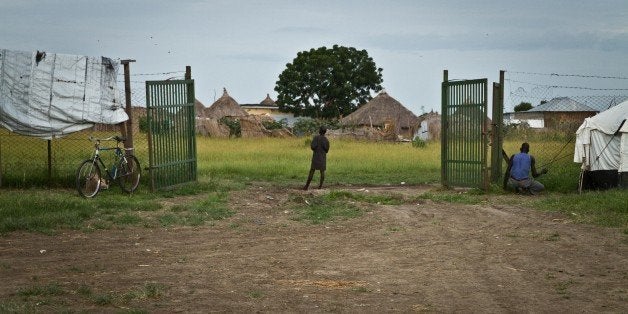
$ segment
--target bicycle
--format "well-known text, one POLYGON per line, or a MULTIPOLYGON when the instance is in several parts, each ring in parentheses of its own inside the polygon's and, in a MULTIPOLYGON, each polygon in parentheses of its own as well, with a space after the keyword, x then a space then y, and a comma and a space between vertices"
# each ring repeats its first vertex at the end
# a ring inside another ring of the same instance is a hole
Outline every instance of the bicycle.
POLYGON ((89 140, 94 143, 95 150, 93 156, 89 159, 83 161, 77 171, 76 180, 76 186, 80 195, 87 198, 91 198, 97 195, 101 189, 108 189, 110 183, 116 181, 124 192, 131 193, 138 188, 141 172, 140 164, 137 158, 129 152, 132 149, 121 148, 119 144, 124 142, 125 138, 119 136, 115 136, 102 139, 96 138, 90 136, 89 140), (115 161, 112 165, 111 170, 108 169, 100 154, 101 151, 114 151, 115 161), (116 141, 116 147, 101 147, 101 141, 112 141, 116 141), (104 179, 102 175, 101 166, 109 180, 104 179))

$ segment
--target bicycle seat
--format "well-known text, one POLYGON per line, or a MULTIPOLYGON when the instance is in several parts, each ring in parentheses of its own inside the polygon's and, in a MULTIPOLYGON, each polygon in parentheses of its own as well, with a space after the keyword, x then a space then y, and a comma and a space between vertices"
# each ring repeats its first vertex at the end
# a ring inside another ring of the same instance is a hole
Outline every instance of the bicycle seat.
POLYGON ((119 136, 115 136, 114 139, 119 142, 123 142, 127 139, 125 137, 119 136))

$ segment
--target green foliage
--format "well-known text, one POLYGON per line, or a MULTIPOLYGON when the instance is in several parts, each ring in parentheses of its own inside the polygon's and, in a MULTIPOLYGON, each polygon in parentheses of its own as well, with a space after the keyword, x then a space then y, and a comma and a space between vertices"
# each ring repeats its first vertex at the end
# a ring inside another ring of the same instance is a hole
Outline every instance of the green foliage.
POLYGON ((536 208, 548 211, 555 211, 565 213, 573 219, 577 221, 611 227, 628 227, 628 206, 625 205, 628 198, 628 190, 624 189, 613 189, 606 191, 589 191, 582 194, 552 194, 546 197, 533 199, 530 205, 536 208))
POLYGON ((520 104, 515 106, 514 108, 514 112, 528 111, 529 110, 533 108, 532 104, 528 102, 521 102, 520 104))
POLYGON ((321 118, 328 118, 346 116, 371 99, 371 91, 377 92, 381 90, 382 76, 382 69, 377 67, 375 63, 365 50, 358 50, 352 47, 346 47, 335 45, 330 49, 325 47, 299 52, 294 60, 286 65, 286 69, 280 74, 275 89, 278 93, 277 103, 280 110, 286 112, 291 112, 298 116, 321 118))
POLYGON ((330 193, 323 195, 309 197, 305 199, 298 197, 292 201, 299 204, 292 208, 297 215, 296 220, 305 220, 314 224, 318 224, 339 219, 344 219, 357 217, 362 215, 362 209, 353 202, 348 202, 346 198, 330 193))
POLYGON ((412 141, 412 146, 416 148, 425 148, 427 146, 427 142, 424 140, 417 137, 412 141))
POLYGON ((230 133, 229 137, 241 137, 241 125, 239 119, 237 119, 229 117, 224 117, 219 120, 219 122, 224 124, 229 127, 230 133))
POLYGON ((65 294, 65 291, 56 283, 51 283, 41 286, 38 285, 20 289, 19 288, 18 295, 26 297, 33 296, 55 296, 65 294))
POLYGON ((322 119, 314 119, 306 117, 301 117, 296 120, 293 124, 292 129, 293 134, 300 136, 308 136, 313 135, 318 133, 320 126, 324 126, 328 129, 335 129, 339 128, 339 121, 335 119, 324 120, 322 119))
POLYGON ((158 219, 162 226, 183 225, 197 226, 202 225, 207 221, 220 220, 230 217, 235 213, 227 207, 228 194, 224 192, 217 192, 215 193, 209 193, 208 197, 202 200, 180 205, 176 205, 171 208, 172 213, 161 215, 158 219))
POLYGON ((300 136, 308 135, 317 134, 320 126, 324 124, 323 121, 310 118, 299 118, 293 123, 292 130, 293 134, 300 136))
POLYGON ((266 121, 262 121, 262 125, 268 130, 280 129, 287 128, 288 124, 287 125, 287 120, 284 118, 279 121, 271 120, 266 121))
POLYGON ((144 133, 148 133, 149 128, 148 125, 148 118, 145 116, 140 116, 139 118, 138 125, 140 132, 144 133))

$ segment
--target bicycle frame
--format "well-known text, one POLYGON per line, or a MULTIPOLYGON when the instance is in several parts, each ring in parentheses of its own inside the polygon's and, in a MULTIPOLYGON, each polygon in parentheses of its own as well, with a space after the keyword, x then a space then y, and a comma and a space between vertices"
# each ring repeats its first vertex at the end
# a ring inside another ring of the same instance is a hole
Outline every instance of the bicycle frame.
POLYGON ((102 187, 107 189, 109 184, 116 181, 126 193, 132 193, 138 186, 141 174, 141 170, 139 162, 135 156, 128 149, 120 147, 120 144, 126 140, 122 137, 116 136, 103 139, 99 139, 90 137, 90 141, 94 142, 94 149, 92 157, 84 161, 79 167, 77 171, 77 189, 80 195, 89 198, 94 197, 102 187), (114 159, 110 170, 106 163, 109 159, 104 160, 100 154, 104 151, 114 151, 114 159), (117 142, 115 146, 101 146, 101 141, 112 141, 113 139, 117 142), (105 171, 106 175, 101 172, 105 171))
POLYGON ((118 146, 121 142, 118 137, 114 138, 117 142, 116 147, 101 147, 100 139, 93 139, 95 142, 95 149, 93 157, 91 159, 93 163, 99 162, 107 176, 111 181, 115 181, 118 177, 117 172, 115 166, 120 159, 125 158, 124 154, 122 152, 123 149, 118 146), (115 160, 113 164, 114 170, 113 176, 103 160, 100 156, 100 151, 112 151, 113 149, 115 156, 115 160))

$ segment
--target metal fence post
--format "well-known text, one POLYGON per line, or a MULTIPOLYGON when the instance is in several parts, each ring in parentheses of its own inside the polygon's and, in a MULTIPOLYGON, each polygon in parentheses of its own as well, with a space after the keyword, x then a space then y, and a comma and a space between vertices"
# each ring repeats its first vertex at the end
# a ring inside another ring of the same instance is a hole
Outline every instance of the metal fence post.
POLYGON ((444 70, 443 73, 442 94, 441 97, 441 184, 446 187, 448 186, 447 178, 446 163, 445 161, 447 156, 447 135, 448 121, 447 114, 448 116, 447 107, 447 90, 448 74, 448 70, 444 70))
POLYGON ((491 163, 491 181, 494 183, 499 183, 502 177, 502 159, 503 137, 503 121, 504 99, 504 72, 506 71, 500 70, 500 79, 499 83, 494 83, 493 86, 492 127, 492 132, 491 163))

